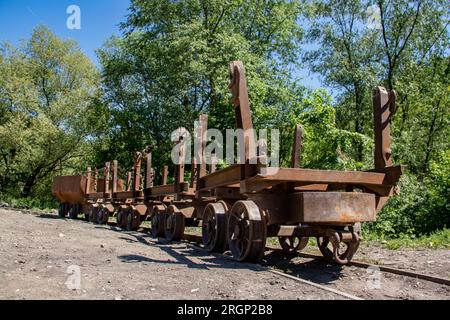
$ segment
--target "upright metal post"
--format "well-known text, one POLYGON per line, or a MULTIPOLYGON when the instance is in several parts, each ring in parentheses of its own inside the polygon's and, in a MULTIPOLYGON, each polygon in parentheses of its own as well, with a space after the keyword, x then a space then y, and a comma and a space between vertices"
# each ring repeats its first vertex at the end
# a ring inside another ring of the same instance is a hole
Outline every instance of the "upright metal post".
POLYGON ((105 164, 104 173, 104 192, 107 196, 109 194, 110 180, 110 162, 106 162, 105 164))
POLYGON ((91 183, 91 167, 88 167, 86 173, 86 180, 85 193, 88 194, 90 193, 91 183))
POLYGON ((164 166, 163 168, 162 179, 162 185, 167 185, 168 179, 168 166, 164 166))
POLYGON ((117 179, 118 167, 118 162, 119 161, 115 160, 113 162, 112 168, 113 166, 112 173, 112 194, 115 195, 113 194, 117 193, 117 183, 118 177, 117 179))
POLYGON ((374 134, 375 146, 374 161, 375 169, 380 169, 392 166, 392 157, 390 131, 390 115, 391 117, 390 107, 395 104, 395 99, 396 95, 394 91, 388 91, 382 87, 375 87, 373 95, 373 103, 374 125, 374 134))

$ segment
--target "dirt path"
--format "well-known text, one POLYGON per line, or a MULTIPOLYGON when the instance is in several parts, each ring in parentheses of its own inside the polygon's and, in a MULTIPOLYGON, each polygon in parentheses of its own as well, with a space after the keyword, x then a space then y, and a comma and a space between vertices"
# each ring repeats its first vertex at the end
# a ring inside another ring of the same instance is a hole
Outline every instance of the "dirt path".
POLYGON ((0 299, 343 299, 343 297, 287 279, 281 278, 254 265, 237 263, 225 258, 217 258, 206 253, 202 250, 185 243, 168 244, 160 243, 141 233, 117 231, 113 228, 89 224, 82 221, 64 220, 46 215, 41 217, 34 215, 0 209, 0 299), (66 284, 69 278, 69 287, 76 287, 77 283, 73 277, 77 272, 78 266, 81 278, 79 290, 70 290, 66 284), (69 266, 71 272, 76 271, 73 276, 67 273, 69 266))
MULTIPOLYGON (((302 299, 344 299, 344 297, 288 279, 273 274, 256 265, 239 263, 225 257, 208 255, 203 249, 187 243, 170 244, 158 241, 143 233, 122 231, 106 226, 100 226, 78 221, 60 219, 53 215, 34 215, 0 209, 0 299, 302 299), (76 276, 79 271, 79 289, 76 276)), ((406 277, 370 271, 354 267, 342 267, 304 258, 286 258, 275 252, 267 252, 264 262, 267 266, 282 269, 306 279, 367 299, 450 299, 450 287, 406 277)), ((371 262, 387 263, 391 266, 399 267, 437 276, 448 277, 450 269, 450 250, 390 250, 365 244, 360 249, 355 259, 371 262)), ((314 248, 307 247, 307 251, 314 253, 314 248)))

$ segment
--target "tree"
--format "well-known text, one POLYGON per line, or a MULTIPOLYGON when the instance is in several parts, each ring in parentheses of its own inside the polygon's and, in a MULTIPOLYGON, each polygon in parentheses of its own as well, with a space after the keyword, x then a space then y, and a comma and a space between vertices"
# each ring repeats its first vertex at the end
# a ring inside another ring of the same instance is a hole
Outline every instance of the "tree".
POLYGON ((449 15, 447 3, 441 0, 391 1, 348 1, 343 4, 331 1, 312 1, 308 17, 312 23, 308 33, 308 38, 321 44, 321 48, 305 54, 305 61, 309 63, 313 70, 323 75, 325 83, 342 91, 336 103, 338 127, 350 129, 356 132, 371 134, 371 92, 375 85, 384 85, 389 89, 395 89, 398 96, 396 109, 392 111, 393 156, 396 161, 408 166, 415 173, 426 173, 429 163, 440 149, 448 147, 448 121, 449 115, 448 94, 448 48, 449 36, 448 31, 449 15), (370 7, 376 14, 378 8, 379 16, 374 28, 368 28, 367 20, 370 7))
POLYGON ((102 117, 99 90, 99 78, 95 68, 89 60, 72 41, 58 39, 50 30, 43 26, 39 26, 33 32, 31 38, 22 45, 16 48, 6 44, 1 46, 0 76, 0 192, 27 197, 31 195, 35 186, 58 172, 70 172, 70 168, 80 168, 81 161, 89 150, 85 141, 97 133, 99 121, 102 117))
MULTIPOLYGON (((338 124, 342 128, 361 134, 370 134, 372 130, 371 121, 372 117, 371 98, 372 92, 371 88, 376 85, 376 77, 378 70, 378 62, 381 57, 381 52, 377 46, 377 34, 376 30, 368 28, 361 22, 367 21, 367 3, 355 0, 343 2, 332 0, 328 1, 314 1, 308 15, 312 22, 309 30, 307 39, 321 45, 318 49, 305 52, 304 60, 310 67, 312 71, 322 74, 326 85, 339 90, 338 99, 336 107, 338 124)), ((363 144, 356 146, 357 151, 356 156, 359 161, 363 160, 363 144)))
POLYGON ((297 61, 302 28, 296 23, 301 11, 300 1, 223 1, 213 0, 167 1, 157 0, 151 1, 135 0, 131 2, 130 13, 126 22, 122 24, 124 35, 121 39, 112 39, 99 51, 107 103, 112 115, 109 137, 115 144, 98 157, 103 158, 118 155, 125 163, 132 152, 152 143, 159 152, 154 164, 159 167, 167 160, 171 145, 168 134, 180 125, 191 129, 200 112, 209 114, 209 127, 221 129, 234 128, 234 113, 229 101, 227 69, 230 61, 242 59, 247 68, 247 76, 255 126, 260 127, 274 126, 279 118, 280 104, 289 93, 284 88, 290 72, 289 65, 297 61))

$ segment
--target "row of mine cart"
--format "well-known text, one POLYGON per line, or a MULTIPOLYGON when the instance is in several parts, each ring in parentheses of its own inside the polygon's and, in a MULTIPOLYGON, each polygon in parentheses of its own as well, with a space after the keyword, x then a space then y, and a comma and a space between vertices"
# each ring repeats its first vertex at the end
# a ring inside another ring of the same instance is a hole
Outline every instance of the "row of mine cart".
POLYGON ((180 146, 177 150, 178 162, 174 165, 173 184, 168 184, 169 174, 167 165, 161 172, 161 185, 154 185, 155 170, 152 166, 152 155, 150 147, 135 154, 133 171, 126 173, 120 171, 117 161, 107 162, 102 170, 88 168, 84 175, 55 177, 52 190, 53 194, 60 202, 59 216, 75 218, 81 214, 91 223, 106 224, 111 217, 115 217, 118 227, 128 230, 137 230, 143 221, 150 221, 152 236, 165 238, 171 241, 182 240, 186 226, 201 226, 203 247, 208 251, 221 253, 230 250, 233 257, 239 261, 257 261, 264 255, 267 237, 277 237, 283 250, 290 253, 302 250, 307 245, 309 237, 315 237, 319 248, 325 258, 344 264, 351 260, 361 241, 360 222, 375 221, 377 213, 393 193, 401 174, 401 167, 392 165, 389 127, 390 111, 395 102, 395 93, 378 86, 374 91, 373 104, 374 108, 375 168, 368 171, 346 171, 303 169, 298 166, 301 152, 302 127, 297 125, 292 154, 292 164, 290 168, 272 168, 265 165, 261 155, 254 157, 250 151, 249 145, 255 137, 249 133, 253 127, 243 63, 237 61, 230 64, 231 92, 236 118, 236 127, 243 132, 245 144, 245 161, 217 171, 213 160, 208 166, 205 159, 207 116, 201 114, 198 127, 201 147, 190 164, 190 181, 185 181, 185 151, 182 134, 178 140, 180 146))

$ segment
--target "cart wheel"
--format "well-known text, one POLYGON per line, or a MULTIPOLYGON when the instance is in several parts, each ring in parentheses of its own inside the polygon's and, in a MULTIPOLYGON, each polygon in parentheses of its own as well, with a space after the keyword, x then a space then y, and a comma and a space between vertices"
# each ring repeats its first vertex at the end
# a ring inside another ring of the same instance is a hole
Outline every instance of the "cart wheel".
POLYGON ((130 207, 127 212, 126 217, 126 229, 129 231, 137 231, 140 225, 140 216, 139 212, 130 207))
POLYGON ((355 232, 352 233, 353 239, 349 242, 342 242, 338 232, 334 232, 331 236, 319 237, 317 239, 318 247, 322 254, 327 260, 335 262, 339 264, 346 264, 351 261, 352 257, 359 247, 360 239, 359 235, 355 232))
POLYGON ((167 209, 165 215, 165 238, 170 241, 180 241, 184 233, 185 223, 185 219, 181 212, 174 205, 170 205, 167 209))
POLYGON ((69 218, 72 219, 77 219, 79 212, 80 211, 79 204, 73 204, 75 205, 71 205, 69 211, 69 218))
POLYGON ((59 217, 64 218, 66 215, 66 209, 67 205, 65 203, 61 203, 59 207, 58 213, 59 217))
POLYGON ((234 204, 231 210, 228 221, 228 242, 232 255, 236 260, 240 261, 257 262, 264 254, 267 235, 267 228, 264 220, 257 205, 252 201, 247 200, 245 201, 239 201, 234 204))
POLYGON ((291 237, 284 236, 280 236, 282 237, 278 237, 279 242, 283 250, 286 254, 292 254, 298 252, 302 250, 307 246, 309 238, 307 237, 303 237, 289 236, 291 237))
POLYGON ((121 228, 125 228, 126 224, 126 219, 125 221, 126 213, 126 209, 120 208, 119 208, 117 212, 116 218, 117 226, 117 227, 121 228))
POLYGON ((92 206, 90 211, 89 214, 89 222, 96 223, 97 223, 97 219, 98 213, 99 208, 97 207, 92 206))
POLYGON ((108 223, 109 217, 109 210, 108 212, 107 208, 102 208, 98 211, 97 218, 97 223, 101 225, 104 225, 108 223))
POLYGON ((210 252, 215 252, 222 253, 226 251, 227 247, 227 240, 226 236, 227 228, 227 221, 226 216, 227 208, 226 204, 222 201, 208 204, 205 209, 203 214, 202 227, 202 238, 203 244, 206 250, 210 252))
POLYGON ((165 236, 165 228, 164 224, 165 220, 165 214, 166 206, 162 204, 160 205, 155 205, 152 210, 153 214, 151 221, 151 234, 154 238, 163 237, 165 236))
POLYGON ((89 208, 85 209, 84 216, 84 220, 87 222, 89 222, 90 216, 90 212, 92 208, 92 206, 88 206, 88 207, 89 208))

